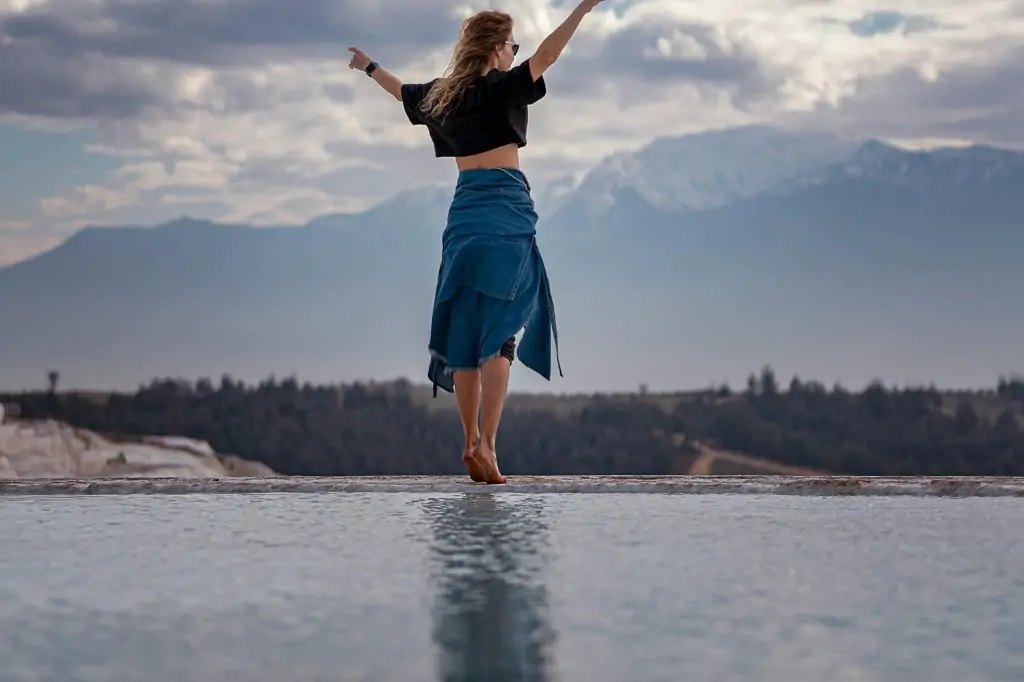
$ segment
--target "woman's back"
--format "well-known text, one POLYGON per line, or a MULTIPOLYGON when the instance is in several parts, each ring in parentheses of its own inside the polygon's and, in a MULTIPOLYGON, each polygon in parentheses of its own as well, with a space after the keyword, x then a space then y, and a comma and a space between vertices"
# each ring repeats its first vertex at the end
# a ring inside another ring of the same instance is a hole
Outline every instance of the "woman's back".
POLYGON ((409 121, 415 125, 426 125, 433 143, 436 157, 455 157, 460 170, 489 167, 518 167, 518 149, 527 144, 528 106, 545 97, 546 87, 543 77, 533 80, 529 62, 525 62, 507 71, 494 69, 474 80, 452 103, 441 117, 430 116, 423 111, 422 103, 430 89, 438 83, 438 79, 422 84, 406 84, 402 86, 402 101, 409 121))

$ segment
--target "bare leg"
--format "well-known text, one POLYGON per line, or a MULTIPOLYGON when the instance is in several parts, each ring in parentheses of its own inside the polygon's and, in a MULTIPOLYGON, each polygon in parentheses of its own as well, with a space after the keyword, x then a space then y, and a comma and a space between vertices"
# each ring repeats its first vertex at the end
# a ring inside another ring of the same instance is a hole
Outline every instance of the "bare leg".
POLYGON ((476 482, 481 482, 485 480, 484 473, 473 454, 474 449, 480 440, 480 431, 478 423, 481 394, 481 370, 476 370, 455 371, 453 375, 457 404, 464 431, 464 442, 462 458, 471 479, 476 482))
POLYGON ((507 358, 497 357, 485 364, 481 371, 482 389, 482 414, 480 438, 472 454, 483 474, 486 483, 507 483, 507 479, 501 473, 497 463, 496 448, 496 437, 507 392, 511 366, 507 358))

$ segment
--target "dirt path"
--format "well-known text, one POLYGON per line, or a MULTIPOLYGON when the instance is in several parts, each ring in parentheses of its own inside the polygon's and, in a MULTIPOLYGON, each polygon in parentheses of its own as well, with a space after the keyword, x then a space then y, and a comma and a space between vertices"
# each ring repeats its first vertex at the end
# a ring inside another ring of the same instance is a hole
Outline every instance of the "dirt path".
POLYGON ((717 460, 723 460, 757 469, 766 474, 776 474, 798 476, 816 476, 824 474, 822 472, 800 467, 795 467, 732 452, 715 450, 704 446, 699 446, 700 456, 691 466, 688 472, 689 475, 712 475, 713 465, 717 460))

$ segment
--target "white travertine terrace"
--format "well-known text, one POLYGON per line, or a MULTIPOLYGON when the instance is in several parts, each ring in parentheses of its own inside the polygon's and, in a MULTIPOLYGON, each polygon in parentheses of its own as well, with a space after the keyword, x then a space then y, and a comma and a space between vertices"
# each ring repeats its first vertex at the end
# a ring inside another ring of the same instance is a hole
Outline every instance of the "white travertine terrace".
POLYGON ((93 494, 281 493, 394 492, 430 494, 437 493, 549 493, 755 494, 825 496, 1017 497, 1024 497, 1024 478, 1004 477, 918 477, 780 476, 509 476, 509 484, 494 486, 473 483, 463 476, 398 476, 394 477, 293 477, 200 479, 178 478, 117 478, 25 480, 0 481, 0 494, 44 495, 93 494))
POLYGON ((53 421, 0 421, 0 480, 64 479, 68 478, 85 479, 96 477, 139 478, 220 478, 238 476, 273 477, 275 472, 261 463, 248 461, 236 456, 218 454, 205 442, 179 437, 150 436, 125 439, 103 437, 93 432, 53 421))

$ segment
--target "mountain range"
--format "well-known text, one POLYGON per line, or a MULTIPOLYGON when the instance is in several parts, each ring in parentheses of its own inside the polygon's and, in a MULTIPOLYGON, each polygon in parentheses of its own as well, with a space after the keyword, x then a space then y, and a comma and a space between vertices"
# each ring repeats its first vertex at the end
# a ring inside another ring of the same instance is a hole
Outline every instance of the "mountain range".
MULTIPOLYGON (((890 383, 933 383, 961 387, 993 384, 1000 374, 1024 370, 1024 153, 981 146, 914 151, 879 142, 753 126, 655 140, 639 151, 610 156, 578 179, 568 177, 535 190, 541 218, 538 238, 553 284, 565 376, 548 383, 525 371, 513 372, 514 390, 599 391, 701 387, 720 382, 740 383, 767 362, 779 373, 856 386, 877 378, 890 383)), ((48 369, 61 372, 62 385, 98 389, 133 388, 155 376, 261 378, 290 375, 314 382, 401 378, 425 382, 430 309, 450 188, 424 187, 401 193, 363 213, 322 216, 302 226, 264 228, 183 218, 160 226, 86 227, 52 250, 0 270, 0 388, 17 389, 44 385, 48 369)))

